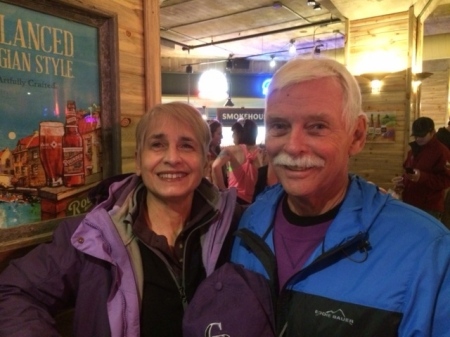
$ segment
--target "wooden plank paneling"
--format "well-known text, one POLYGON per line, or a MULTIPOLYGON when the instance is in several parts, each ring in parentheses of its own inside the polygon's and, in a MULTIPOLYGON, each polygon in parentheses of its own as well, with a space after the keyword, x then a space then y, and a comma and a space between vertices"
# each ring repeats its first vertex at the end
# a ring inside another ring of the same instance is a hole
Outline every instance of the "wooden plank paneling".
POLYGON ((424 80, 421 86, 421 96, 420 115, 429 117, 434 120, 436 128, 441 127, 446 125, 448 120, 448 108, 449 86, 449 69, 441 71, 435 71, 432 76, 424 80))
MULTIPOLYGON (((405 126, 405 115, 409 110, 408 89, 406 80, 407 76, 406 70, 408 62, 410 46, 409 23, 409 13, 401 13, 374 18, 352 21, 349 25, 348 62, 350 70, 363 57, 369 53, 376 53, 386 50, 404 60, 404 69, 387 75, 383 78, 380 93, 376 94, 372 93, 370 81, 362 76, 357 77, 362 93, 362 106, 364 112, 378 114, 388 113, 396 116, 395 141, 386 141, 379 143, 368 140, 363 151, 356 156, 351 158, 349 166, 350 171, 360 175, 370 181, 386 189, 392 188, 391 178, 402 173, 402 165, 405 155, 405 137, 407 126, 405 126)), ((364 73, 380 72, 379 67, 374 69, 369 67, 364 73)))

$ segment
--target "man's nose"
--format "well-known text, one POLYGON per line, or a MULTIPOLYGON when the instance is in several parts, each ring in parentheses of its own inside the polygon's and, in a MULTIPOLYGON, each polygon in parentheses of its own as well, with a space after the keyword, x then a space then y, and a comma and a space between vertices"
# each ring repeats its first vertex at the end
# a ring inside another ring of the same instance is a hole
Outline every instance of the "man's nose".
POLYGON ((287 153, 295 156, 302 153, 306 152, 308 148, 307 141, 307 135, 305 130, 301 127, 293 127, 287 137, 286 141, 284 145, 284 151, 287 153))

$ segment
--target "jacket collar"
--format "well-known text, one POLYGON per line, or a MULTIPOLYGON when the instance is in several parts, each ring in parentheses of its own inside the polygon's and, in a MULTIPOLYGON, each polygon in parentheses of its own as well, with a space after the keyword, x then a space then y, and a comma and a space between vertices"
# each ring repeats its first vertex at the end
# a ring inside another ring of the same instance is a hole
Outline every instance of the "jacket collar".
MULTIPOLYGON (((350 183, 344 200, 336 217, 331 224, 326 234, 326 238, 324 244, 324 249, 327 250, 337 246, 361 233, 367 232, 378 216, 384 205, 390 197, 390 195, 379 192, 376 186, 355 175, 349 175, 350 183)), ((262 236, 263 236, 272 225, 277 207, 285 192, 281 185, 278 184, 267 190, 258 199, 247 211, 244 217, 252 220, 249 226, 250 230, 262 236)), ((268 240, 269 245, 273 245, 273 239, 268 240)), ((271 231, 268 237, 273 236, 271 231)))

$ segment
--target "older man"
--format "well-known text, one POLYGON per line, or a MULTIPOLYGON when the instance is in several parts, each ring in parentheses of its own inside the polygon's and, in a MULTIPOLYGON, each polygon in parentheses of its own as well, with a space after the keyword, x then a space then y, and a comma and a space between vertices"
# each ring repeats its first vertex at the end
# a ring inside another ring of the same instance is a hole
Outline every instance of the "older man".
MULTIPOLYGON (((275 255, 276 271, 272 278, 278 289, 277 321, 279 332, 284 336, 384 336, 450 336, 450 232, 430 215, 380 192, 376 186, 348 172, 349 159, 364 148, 367 125, 365 117, 361 110, 361 97, 358 84, 344 66, 333 60, 317 59, 306 60, 295 59, 283 66, 273 77, 267 98, 265 116, 267 153, 281 184, 269 189, 245 212, 240 224, 240 229, 247 229, 261 237, 275 255)), ((264 266, 242 239, 236 239, 231 260, 270 277, 264 266)))

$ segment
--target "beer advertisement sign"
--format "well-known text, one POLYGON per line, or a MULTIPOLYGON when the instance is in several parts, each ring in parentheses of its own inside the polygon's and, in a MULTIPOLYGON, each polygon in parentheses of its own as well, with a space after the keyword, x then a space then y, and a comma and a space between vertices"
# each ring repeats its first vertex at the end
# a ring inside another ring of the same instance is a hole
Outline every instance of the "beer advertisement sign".
POLYGON ((98 28, 8 3, 0 2, 0 115, 2 119, 0 126, 0 229, 9 228, 39 221, 73 215, 74 209, 87 210, 87 191, 102 179, 102 104, 100 86, 98 28), (74 201, 85 206, 80 208, 69 207, 74 201))

